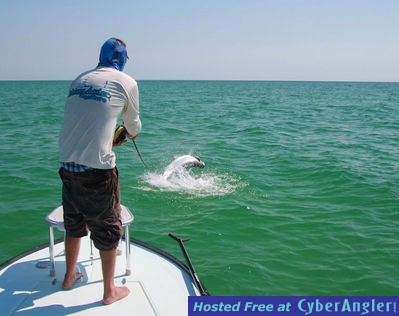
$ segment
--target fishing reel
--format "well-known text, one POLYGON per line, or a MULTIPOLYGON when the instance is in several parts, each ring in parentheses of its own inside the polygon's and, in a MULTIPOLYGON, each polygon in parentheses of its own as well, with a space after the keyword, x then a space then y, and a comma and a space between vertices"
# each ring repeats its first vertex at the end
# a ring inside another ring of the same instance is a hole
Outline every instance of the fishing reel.
POLYGON ((126 128, 122 125, 121 125, 116 128, 113 139, 113 142, 117 144, 125 140, 127 136, 127 132, 126 128))

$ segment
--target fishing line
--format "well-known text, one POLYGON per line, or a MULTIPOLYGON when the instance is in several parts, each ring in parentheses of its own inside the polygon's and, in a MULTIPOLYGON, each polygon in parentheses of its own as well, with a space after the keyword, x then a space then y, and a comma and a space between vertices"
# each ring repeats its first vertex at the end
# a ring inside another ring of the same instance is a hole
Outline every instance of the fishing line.
MULTIPOLYGON (((121 125, 117 127, 115 131, 113 141, 114 143, 118 143, 126 139, 127 133, 125 126, 121 125)), ((147 167, 141 155, 136 143, 134 139, 132 139, 132 141, 136 150, 137 153, 144 167, 147 167)))

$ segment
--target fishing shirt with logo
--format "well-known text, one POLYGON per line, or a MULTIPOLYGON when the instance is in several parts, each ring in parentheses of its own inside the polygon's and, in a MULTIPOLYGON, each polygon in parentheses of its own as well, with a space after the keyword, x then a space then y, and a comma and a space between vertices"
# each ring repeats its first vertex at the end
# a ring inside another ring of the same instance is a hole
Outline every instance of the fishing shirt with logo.
POLYGON ((119 119, 123 119, 124 124, 129 134, 136 136, 141 130, 141 121, 139 115, 139 95, 136 81, 125 73, 109 67, 100 67, 81 74, 71 85, 68 98, 65 105, 64 120, 59 140, 61 162, 71 162, 97 169, 113 169, 116 164, 115 154, 112 149, 114 132, 119 119))

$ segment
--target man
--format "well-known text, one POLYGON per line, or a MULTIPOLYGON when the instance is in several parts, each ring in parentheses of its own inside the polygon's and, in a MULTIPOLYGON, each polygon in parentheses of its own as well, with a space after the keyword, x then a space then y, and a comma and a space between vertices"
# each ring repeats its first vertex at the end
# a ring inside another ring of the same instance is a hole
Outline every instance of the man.
POLYGON ((123 233, 120 217, 120 195, 118 175, 113 147, 121 145, 124 141, 113 145, 113 136, 118 120, 122 118, 130 139, 136 138, 141 130, 141 121, 139 115, 139 100, 137 83, 134 79, 122 72, 128 58, 125 44, 121 39, 111 38, 104 43, 101 49, 99 63, 97 67, 78 76, 71 85, 67 101, 65 105, 64 120, 59 139, 61 168, 59 172, 63 183, 62 195, 64 212, 64 223, 66 231, 65 251, 66 259, 66 272, 63 283, 64 290, 71 289, 74 283, 84 275, 75 271, 80 247, 80 239, 88 234, 88 230, 95 246, 99 250, 102 264, 103 280, 104 285, 103 304, 110 304, 127 296, 130 292, 128 288, 123 286, 117 287, 114 282, 116 255, 116 249, 123 233))

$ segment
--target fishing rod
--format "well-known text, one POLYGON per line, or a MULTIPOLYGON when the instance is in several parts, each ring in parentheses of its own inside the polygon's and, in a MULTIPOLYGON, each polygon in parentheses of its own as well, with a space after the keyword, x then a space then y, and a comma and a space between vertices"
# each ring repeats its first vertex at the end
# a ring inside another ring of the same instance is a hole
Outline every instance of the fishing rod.
POLYGON ((171 233, 167 234, 179 243, 181 249, 186 260, 188 265, 189 271, 194 282, 195 282, 196 286, 200 292, 201 296, 209 296, 209 292, 206 290, 201 281, 200 281, 192 263, 190 259, 187 251, 185 248, 184 243, 185 241, 189 241, 191 239, 182 239, 171 233))
POLYGON ((141 161, 144 166, 144 167, 148 167, 147 166, 144 161, 136 144, 135 140, 133 139, 132 141, 135 147, 137 153, 141 161))
MULTIPOLYGON (((125 126, 121 125, 117 127, 115 131, 113 141, 114 143, 118 143, 126 139, 127 133, 125 126)), ((134 139, 132 139, 132 141, 135 147, 137 153, 144 167, 147 167, 141 155, 136 143, 134 139)))

